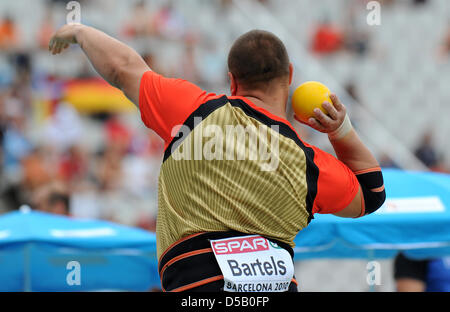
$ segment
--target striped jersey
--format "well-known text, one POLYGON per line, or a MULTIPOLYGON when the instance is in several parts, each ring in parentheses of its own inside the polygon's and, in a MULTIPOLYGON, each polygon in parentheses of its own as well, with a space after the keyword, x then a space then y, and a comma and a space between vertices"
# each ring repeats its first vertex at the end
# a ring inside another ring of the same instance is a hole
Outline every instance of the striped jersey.
POLYGON ((157 248, 158 259, 174 242, 194 233, 236 230, 243 233, 257 234, 295 246, 293 240, 300 230, 306 227, 315 213, 336 213, 348 206, 358 192, 359 184, 353 172, 335 157, 301 140, 289 122, 257 106, 245 97, 220 95, 208 93, 188 81, 164 77, 149 70, 142 76, 140 84, 139 107, 144 124, 155 131, 165 142, 165 150, 158 183, 157 248))

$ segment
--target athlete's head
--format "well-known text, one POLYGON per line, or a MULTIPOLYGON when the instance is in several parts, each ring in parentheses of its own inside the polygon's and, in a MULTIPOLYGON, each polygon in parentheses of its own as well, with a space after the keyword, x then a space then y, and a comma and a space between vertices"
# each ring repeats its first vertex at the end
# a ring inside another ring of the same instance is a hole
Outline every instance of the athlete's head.
POLYGON ((229 76, 231 84, 231 90, 232 96, 243 90, 249 91, 252 90, 259 90, 263 91, 268 89, 275 84, 288 88, 292 80, 292 65, 289 61, 288 53, 282 41, 276 36, 268 31, 258 30, 252 30, 242 35, 235 41, 230 50, 228 57, 228 64, 229 76))

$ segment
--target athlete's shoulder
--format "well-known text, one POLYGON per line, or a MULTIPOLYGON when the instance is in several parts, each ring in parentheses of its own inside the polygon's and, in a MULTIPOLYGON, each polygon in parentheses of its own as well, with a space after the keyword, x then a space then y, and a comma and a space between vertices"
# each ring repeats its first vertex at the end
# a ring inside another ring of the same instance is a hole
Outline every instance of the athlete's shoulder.
POLYGON ((166 144, 172 140, 172 130, 175 126, 180 125, 197 109, 203 104, 211 100, 224 96, 213 93, 204 90, 195 84, 183 79, 177 78, 169 78, 152 71, 147 71, 142 75, 140 84, 139 105, 142 120, 146 126, 152 129, 157 133, 165 140, 166 144))

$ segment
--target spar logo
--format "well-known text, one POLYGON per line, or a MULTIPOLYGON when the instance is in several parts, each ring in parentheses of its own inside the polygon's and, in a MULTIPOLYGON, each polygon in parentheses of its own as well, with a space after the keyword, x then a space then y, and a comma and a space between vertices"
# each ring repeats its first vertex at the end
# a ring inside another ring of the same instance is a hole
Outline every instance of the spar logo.
POLYGON ((217 241, 212 243, 212 246, 216 255, 233 254, 253 252, 257 252, 262 251, 269 250, 269 244, 268 240, 262 237, 258 236, 253 236, 250 237, 235 238, 217 241))

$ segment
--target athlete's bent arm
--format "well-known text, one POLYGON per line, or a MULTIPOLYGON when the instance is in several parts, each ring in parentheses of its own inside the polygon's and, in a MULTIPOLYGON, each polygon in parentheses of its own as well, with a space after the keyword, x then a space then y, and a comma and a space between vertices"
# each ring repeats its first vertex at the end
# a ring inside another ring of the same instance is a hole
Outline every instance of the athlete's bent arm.
POLYGON ((94 28, 79 24, 69 24, 61 27, 54 35, 50 41, 49 46, 49 50, 54 54, 60 53, 71 44, 79 44, 82 49, 98 73, 110 84, 122 90, 129 99, 138 106, 139 104, 139 92, 140 80, 143 74, 150 69, 145 62, 137 52, 123 43, 94 28))
POLYGON ((378 162, 361 140, 352 126, 346 112, 345 106, 340 102, 336 95, 332 94, 330 97, 333 103, 324 102, 323 106, 329 114, 327 115, 317 108, 314 112, 315 118, 309 118, 308 125, 321 132, 328 133, 329 138, 338 159, 344 163, 356 176, 361 187, 353 200, 345 209, 333 214, 343 217, 357 217, 374 212, 382 205, 385 199, 384 183, 380 167, 378 162))

